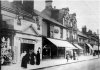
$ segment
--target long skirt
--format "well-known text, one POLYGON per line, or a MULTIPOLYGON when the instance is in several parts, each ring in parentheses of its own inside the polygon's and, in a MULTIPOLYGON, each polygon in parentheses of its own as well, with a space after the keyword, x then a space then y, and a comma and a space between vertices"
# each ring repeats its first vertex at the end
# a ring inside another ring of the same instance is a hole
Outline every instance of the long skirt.
POLYGON ((36 64, 35 63, 35 59, 33 58, 31 58, 30 63, 32 65, 36 64))
POLYGON ((22 58, 21 67, 26 68, 27 68, 27 59, 26 61, 25 57, 22 58))

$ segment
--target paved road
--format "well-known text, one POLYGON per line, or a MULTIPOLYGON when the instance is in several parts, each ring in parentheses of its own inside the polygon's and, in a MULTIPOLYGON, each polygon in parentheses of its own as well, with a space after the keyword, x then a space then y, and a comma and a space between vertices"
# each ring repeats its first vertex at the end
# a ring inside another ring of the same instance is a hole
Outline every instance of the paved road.
POLYGON ((81 62, 69 64, 59 66, 49 67, 51 68, 39 69, 42 70, 100 70, 100 57, 99 59, 95 59, 81 62))

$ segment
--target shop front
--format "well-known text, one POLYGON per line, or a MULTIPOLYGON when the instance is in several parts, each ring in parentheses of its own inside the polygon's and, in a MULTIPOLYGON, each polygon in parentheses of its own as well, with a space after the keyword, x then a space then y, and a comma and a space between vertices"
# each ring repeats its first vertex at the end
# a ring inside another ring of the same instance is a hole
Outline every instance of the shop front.
POLYGON ((42 56, 43 56, 43 59, 46 59, 46 58, 65 58, 66 57, 66 51, 73 50, 73 49, 76 49, 75 46, 72 45, 72 44, 66 41, 63 41, 63 40, 51 39, 51 38, 43 38, 43 48, 42 49, 43 49, 42 53, 43 55, 42 56), (49 52, 47 53, 47 52, 49 52), (48 56, 47 55, 48 55, 48 56), (47 57, 46 56, 47 56, 47 57))
POLYGON ((32 50, 34 50, 34 53, 38 54, 37 53, 38 49, 40 53, 40 58, 42 58, 41 54, 42 56, 42 48, 41 50, 42 45, 42 41, 41 37, 35 36, 24 34, 19 34, 17 33, 14 38, 14 53, 15 51, 14 57, 14 61, 15 63, 19 63, 21 58, 21 55, 24 51, 29 52, 32 50))
POLYGON ((14 57, 12 56, 14 56, 13 51, 13 42, 14 30, 4 29, 2 29, 0 33, 0 40, 1 54, 1 64, 6 64, 11 63, 14 57))
POLYGON ((82 55, 83 54, 83 50, 84 50, 81 46, 75 43, 74 45, 78 48, 76 51, 78 55, 82 55))
POLYGON ((93 54, 93 48, 90 44, 86 43, 87 48, 86 46, 88 54, 91 54, 89 55, 93 54))

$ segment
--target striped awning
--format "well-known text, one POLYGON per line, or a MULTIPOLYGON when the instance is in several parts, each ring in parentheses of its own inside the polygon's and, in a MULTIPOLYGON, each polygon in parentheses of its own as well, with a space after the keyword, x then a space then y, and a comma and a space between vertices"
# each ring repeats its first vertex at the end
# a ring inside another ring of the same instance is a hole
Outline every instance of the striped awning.
POLYGON ((74 44, 78 49, 83 50, 83 48, 77 44, 74 44))
POLYGON ((86 43, 88 47, 92 50, 93 50, 93 48, 90 44, 86 43))
POLYGON ((66 41, 54 39, 48 38, 46 38, 58 47, 65 47, 67 49, 79 49, 77 48, 73 45, 70 43, 66 41))

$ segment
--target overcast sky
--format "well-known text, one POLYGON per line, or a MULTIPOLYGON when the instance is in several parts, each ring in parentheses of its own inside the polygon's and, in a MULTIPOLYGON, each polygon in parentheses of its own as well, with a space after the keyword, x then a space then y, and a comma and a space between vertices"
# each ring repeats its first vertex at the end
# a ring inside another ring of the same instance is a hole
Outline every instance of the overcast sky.
MULTIPOLYGON (((80 31, 82 27, 82 26, 86 25, 88 29, 90 29, 94 31, 92 32, 97 32, 97 29, 99 29, 99 34, 100 32, 100 0, 53 0, 53 7, 56 6, 56 8, 60 9, 65 7, 69 7, 70 11, 69 13, 74 13, 75 12, 77 16, 76 15, 77 19, 77 25, 80 31)), ((35 9, 40 10, 38 11, 42 11, 45 7, 45 0, 34 0, 35 2, 35 9)))

